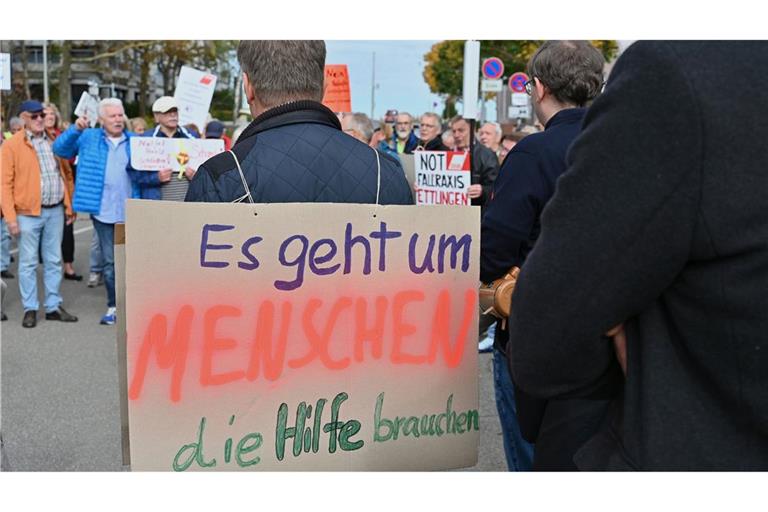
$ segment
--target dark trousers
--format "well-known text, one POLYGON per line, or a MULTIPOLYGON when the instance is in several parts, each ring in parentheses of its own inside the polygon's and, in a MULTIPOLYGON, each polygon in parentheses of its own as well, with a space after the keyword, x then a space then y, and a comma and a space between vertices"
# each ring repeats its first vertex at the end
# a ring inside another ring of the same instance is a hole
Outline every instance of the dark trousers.
POLYGON ((74 233, 74 223, 67 225, 65 221, 62 243, 62 258, 64 263, 73 263, 74 259, 75 246, 74 233))

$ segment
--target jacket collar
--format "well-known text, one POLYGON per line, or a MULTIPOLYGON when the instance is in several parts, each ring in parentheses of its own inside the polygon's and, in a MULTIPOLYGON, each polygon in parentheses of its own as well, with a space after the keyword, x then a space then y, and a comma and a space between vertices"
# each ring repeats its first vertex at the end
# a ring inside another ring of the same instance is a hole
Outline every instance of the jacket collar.
POLYGON ((304 123, 310 123, 323 124, 341 131, 341 125, 336 115, 329 109, 320 103, 309 100, 302 100, 284 104, 265 111, 252 121, 239 137, 238 142, 264 131, 281 126, 304 123))
POLYGON ((548 122, 545 127, 545 130, 560 124, 567 124, 580 122, 586 112, 587 108, 569 108, 558 111, 548 122))

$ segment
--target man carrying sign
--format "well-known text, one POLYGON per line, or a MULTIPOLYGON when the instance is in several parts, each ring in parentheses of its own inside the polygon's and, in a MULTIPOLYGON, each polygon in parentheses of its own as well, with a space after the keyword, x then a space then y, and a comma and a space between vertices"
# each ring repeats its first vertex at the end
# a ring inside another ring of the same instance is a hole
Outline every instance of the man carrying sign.
POLYGON ((116 308, 114 262, 114 224, 125 222, 125 200, 133 196, 133 188, 127 169, 130 158, 129 132, 125 131, 124 110, 121 100, 113 97, 100 101, 98 109, 101 128, 88 128, 89 120, 83 116, 79 118, 52 144, 55 155, 69 159, 79 154, 73 206, 75 211, 90 213, 99 242, 100 249, 104 262, 103 273, 107 294, 107 311, 100 321, 101 325, 114 325, 116 321, 116 308))
POLYGON ((319 202, 413 204, 412 196, 402 168, 394 159, 345 134, 336 115, 320 103, 323 96, 324 67, 326 51, 324 41, 241 41, 238 48, 238 59, 243 70, 244 89, 254 120, 240 136, 231 153, 223 153, 208 160, 201 166, 190 185, 185 201, 204 202, 250 201, 259 203, 280 202, 319 202))
MULTIPOLYGON (((171 168, 164 169, 157 171, 151 171, 135 170, 129 166, 129 173, 132 180, 139 186, 139 197, 143 199, 168 200, 182 201, 187 192, 189 182, 195 174, 196 170, 186 165, 183 172, 175 174, 171 168)), ((152 108, 155 121, 158 125, 150 132, 146 132, 144 136, 189 139, 196 139, 194 135, 185 128, 179 125, 178 105, 175 98, 168 96, 163 96, 154 102, 152 108)))

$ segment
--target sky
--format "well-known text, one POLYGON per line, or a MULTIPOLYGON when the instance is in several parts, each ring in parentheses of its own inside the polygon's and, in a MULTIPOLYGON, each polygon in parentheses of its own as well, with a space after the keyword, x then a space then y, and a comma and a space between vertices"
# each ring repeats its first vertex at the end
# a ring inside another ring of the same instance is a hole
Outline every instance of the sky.
POLYGON ((403 40, 389 41, 356 41, 326 40, 326 64, 347 64, 350 78, 352 110, 371 115, 371 99, 373 60, 373 54, 376 53, 375 80, 378 87, 375 91, 375 107, 373 118, 381 119, 389 108, 409 112, 416 117, 427 111, 443 112, 444 104, 439 96, 431 93, 423 77, 424 56, 437 41, 407 41, 403 40))

